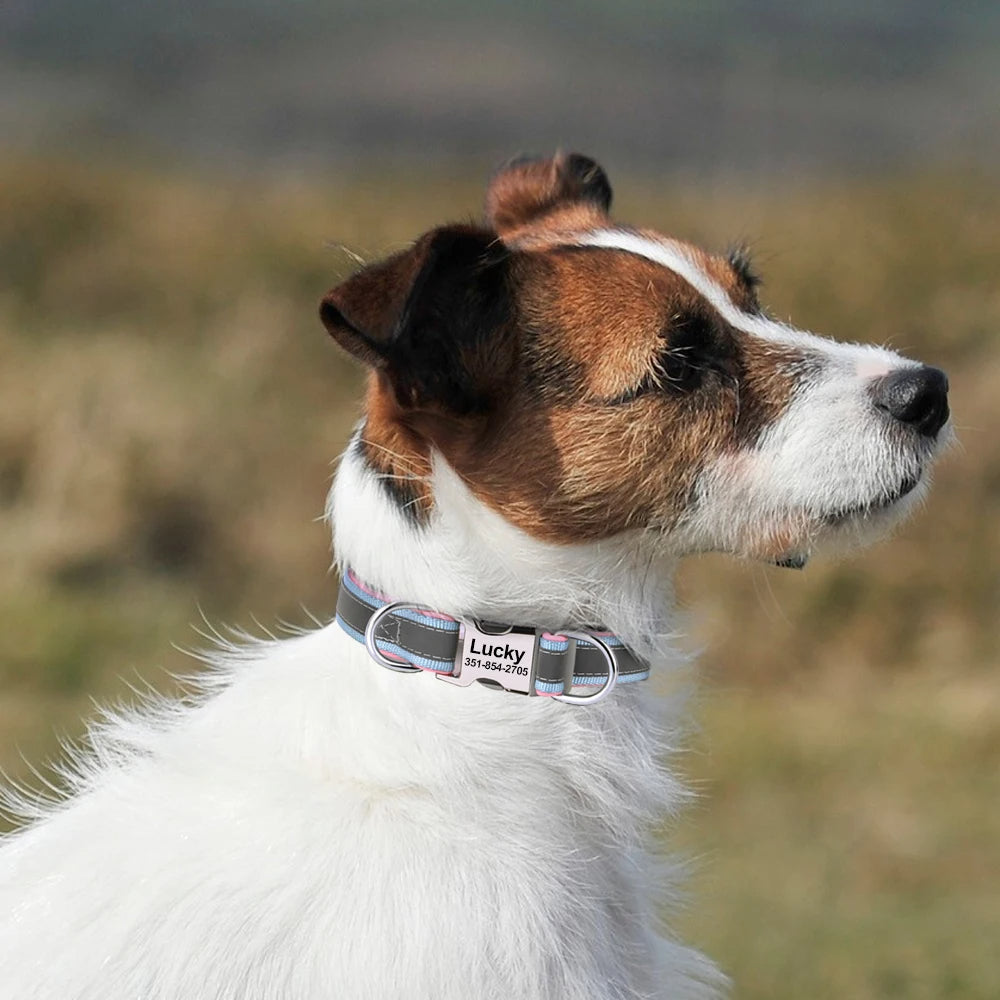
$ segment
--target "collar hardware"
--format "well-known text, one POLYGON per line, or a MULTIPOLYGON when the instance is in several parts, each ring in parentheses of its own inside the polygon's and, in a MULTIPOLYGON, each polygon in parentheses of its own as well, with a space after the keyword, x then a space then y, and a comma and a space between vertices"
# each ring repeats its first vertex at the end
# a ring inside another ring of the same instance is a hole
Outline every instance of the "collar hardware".
POLYGON ((365 646, 373 661, 386 668, 401 673, 433 672, 442 680, 462 688, 477 684, 529 696, 546 696, 574 705, 595 703, 608 695, 617 683, 645 679, 650 671, 613 634, 599 630, 549 632, 539 628, 478 619, 463 620, 407 602, 391 602, 348 570, 343 574, 337 608, 337 623, 351 637, 365 646), (591 689, 587 694, 573 688, 591 689))

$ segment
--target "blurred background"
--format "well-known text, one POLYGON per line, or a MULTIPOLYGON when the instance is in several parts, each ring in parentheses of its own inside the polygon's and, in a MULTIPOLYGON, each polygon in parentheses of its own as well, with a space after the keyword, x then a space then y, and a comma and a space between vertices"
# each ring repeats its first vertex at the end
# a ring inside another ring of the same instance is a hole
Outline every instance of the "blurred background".
POLYGON ((610 172, 619 216, 712 247, 749 239, 774 314, 839 338, 883 342, 948 370, 959 443, 942 463, 927 507, 890 542, 842 564, 816 562, 799 574, 713 557, 690 561, 681 580, 691 647, 701 649, 700 729, 680 763, 703 796, 667 839, 694 857, 693 893, 681 926, 735 977, 737 998, 1000 997, 1000 257, 1000 6, 992 2, 727 0, 558 4, 320 0, 126 4, 109 0, 7 0, 0 8, 0 651, 0 767, 19 780, 81 733, 93 699, 128 702, 147 683, 163 691, 196 665, 177 648, 205 645, 192 626, 329 619, 336 599, 322 506, 334 461, 358 412, 360 373, 334 350, 315 316, 320 295, 357 265, 398 248, 433 223, 477 216, 488 169, 516 152, 572 148, 595 156, 610 172))

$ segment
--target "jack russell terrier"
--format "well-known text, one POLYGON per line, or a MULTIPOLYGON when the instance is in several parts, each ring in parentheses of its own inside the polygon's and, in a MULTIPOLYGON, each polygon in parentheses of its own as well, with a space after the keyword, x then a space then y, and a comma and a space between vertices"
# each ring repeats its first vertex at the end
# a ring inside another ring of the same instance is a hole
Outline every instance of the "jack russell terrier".
POLYGON ((336 622, 290 639, 221 644, 193 696, 106 717, 93 731, 58 802, 10 793, 29 822, 0 846, 0 999, 7 1000, 669 1000, 716 996, 726 984, 710 961, 674 938, 661 919, 679 872, 654 854, 650 828, 686 801, 668 758, 680 732, 675 698, 655 698, 645 678, 677 666, 671 578, 682 556, 710 550, 800 568, 816 549, 868 542, 885 534, 925 493, 931 461, 950 434, 946 375, 881 348, 837 343, 774 321, 758 303, 756 279, 743 253, 721 256, 610 218, 611 187, 601 167, 582 155, 511 161, 489 182, 484 225, 446 225, 422 235, 409 249, 359 271, 322 300, 321 319, 338 344, 369 368, 364 415, 344 455, 328 502, 341 580, 336 622))

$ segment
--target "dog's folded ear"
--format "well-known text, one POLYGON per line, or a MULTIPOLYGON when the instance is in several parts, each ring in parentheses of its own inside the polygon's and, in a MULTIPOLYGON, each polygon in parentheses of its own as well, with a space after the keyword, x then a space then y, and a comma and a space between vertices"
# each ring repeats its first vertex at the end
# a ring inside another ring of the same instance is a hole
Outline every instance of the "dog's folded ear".
POLYGON ((377 371, 390 384, 398 404, 405 409, 437 409, 463 414, 487 410, 513 358, 510 340, 507 252, 494 232, 476 227, 455 225, 434 230, 421 237, 412 248, 361 270, 323 298, 319 312, 326 328, 344 349, 377 371))
POLYGON ((485 211, 487 220, 502 236, 507 237, 523 227, 538 222, 569 223, 578 226, 606 223, 612 197, 612 190, 605 171, 593 160, 581 154, 561 152, 550 158, 519 157, 507 162, 494 173, 487 188, 485 211))

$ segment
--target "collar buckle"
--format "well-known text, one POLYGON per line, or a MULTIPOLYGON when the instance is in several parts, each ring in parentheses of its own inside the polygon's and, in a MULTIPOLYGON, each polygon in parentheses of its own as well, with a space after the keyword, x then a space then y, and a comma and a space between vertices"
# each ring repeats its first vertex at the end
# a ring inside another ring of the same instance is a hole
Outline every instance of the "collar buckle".
POLYGON ((466 687, 477 681, 512 692, 530 695, 534 693, 538 638, 538 631, 530 628, 496 624, 475 619, 469 621, 460 621, 460 637, 453 674, 438 674, 440 679, 461 687, 466 687))
MULTIPOLYGON (((453 674, 438 673, 438 679, 465 688, 476 681, 507 691, 533 696, 539 693, 535 685, 539 642, 545 633, 540 629, 500 625, 475 620, 461 623, 459 650, 455 662, 455 670, 453 674)), ((592 694, 582 695, 567 693, 551 694, 552 699, 571 705, 591 705, 607 696, 618 681, 618 664, 614 651, 598 637, 590 633, 562 630, 559 636, 576 641, 581 640, 598 649, 607 663, 607 678, 592 694)))

